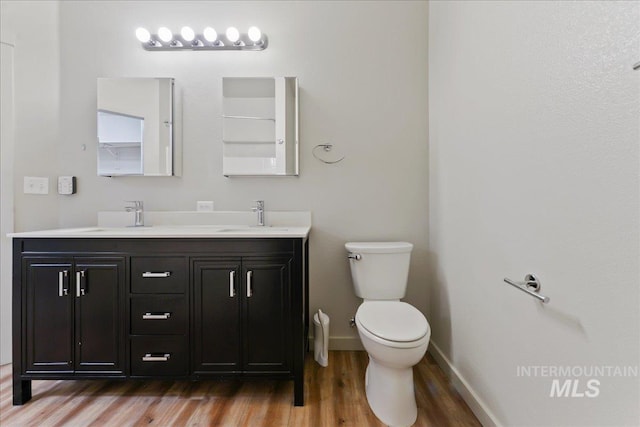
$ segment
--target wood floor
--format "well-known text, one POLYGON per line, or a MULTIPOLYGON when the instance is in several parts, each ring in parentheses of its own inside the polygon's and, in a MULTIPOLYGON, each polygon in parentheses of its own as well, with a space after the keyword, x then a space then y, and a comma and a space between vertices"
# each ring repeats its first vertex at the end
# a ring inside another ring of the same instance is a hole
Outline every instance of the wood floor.
MULTIPOLYGON (((98 427, 113 426, 252 426, 284 427, 383 426, 375 417, 367 404, 364 387, 364 375, 368 359, 366 352, 332 351, 329 356, 329 367, 323 368, 317 365, 311 357, 307 357, 305 377, 305 407, 292 406, 293 382, 259 381, 248 382, 224 381, 189 382, 185 381, 85 381, 33 381, 33 399, 23 406, 12 406, 11 383, 11 365, 0 366, 0 426, 94 426, 98 427)), ((481 426, 464 402, 450 386, 445 376, 428 354, 414 369, 418 415, 416 426, 481 426)))

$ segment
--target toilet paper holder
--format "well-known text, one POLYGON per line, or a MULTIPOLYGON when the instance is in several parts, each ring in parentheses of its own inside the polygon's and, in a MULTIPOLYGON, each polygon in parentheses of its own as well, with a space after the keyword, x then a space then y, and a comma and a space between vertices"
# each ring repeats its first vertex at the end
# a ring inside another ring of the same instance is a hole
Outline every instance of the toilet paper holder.
POLYGON ((504 282, 505 282, 522 291, 538 299, 543 303, 548 303, 550 300, 550 298, 539 294, 541 287, 540 281, 535 275, 531 274, 527 274, 523 282, 516 282, 508 278, 504 278, 504 282))

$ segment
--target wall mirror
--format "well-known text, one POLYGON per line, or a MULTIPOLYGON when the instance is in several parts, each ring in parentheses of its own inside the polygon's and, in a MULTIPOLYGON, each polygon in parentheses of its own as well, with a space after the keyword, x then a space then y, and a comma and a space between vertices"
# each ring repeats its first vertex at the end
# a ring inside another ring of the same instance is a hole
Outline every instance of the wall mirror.
POLYGON ((174 110, 174 78, 97 78, 97 102, 98 176, 169 176, 174 175, 174 143, 173 132, 174 110))
POLYGON ((299 175, 298 82, 296 77, 225 77, 222 82, 223 86, 222 124, 223 130, 223 175, 228 176, 282 176, 299 175))

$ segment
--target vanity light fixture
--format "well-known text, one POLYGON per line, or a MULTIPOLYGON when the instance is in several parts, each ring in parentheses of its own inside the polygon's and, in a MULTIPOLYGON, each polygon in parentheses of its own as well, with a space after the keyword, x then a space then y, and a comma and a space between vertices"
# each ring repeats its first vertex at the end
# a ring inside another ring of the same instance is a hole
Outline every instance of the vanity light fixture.
POLYGON ((183 26, 181 30, 181 37, 186 41, 192 42, 195 38, 195 35, 194 30, 187 26, 183 26))
POLYGON ((262 50, 266 48, 268 43, 267 37, 263 34, 259 28, 255 26, 250 27, 246 33, 242 33, 235 27, 228 27, 224 34, 220 34, 211 26, 204 28, 201 34, 197 34, 191 27, 183 26, 178 34, 174 34, 169 28, 165 27, 158 28, 157 33, 152 35, 146 28, 138 28, 135 32, 136 38, 141 42, 144 49, 152 51, 181 50, 262 50))
POLYGON ((203 44, 200 40, 195 38, 195 33, 193 29, 187 26, 184 26, 181 30, 180 34, 181 34, 182 39, 190 43, 191 47, 194 47, 203 46, 203 44))
POLYGON ((228 27, 226 31, 226 35, 227 39, 235 45, 238 45, 239 43, 243 43, 238 39, 240 39, 240 35, 238 30, 234 27, 228 27))
POLYGON ((224 44, 218 39, 218 35, 215 29, 211 27, 206 27, 203 31, 203 36, 206 41, 212 43, 216 46, 220 46, 224 44))
POLYGON ((137 28, 135 34, 139 41, 143 43, 147 43, 151 40, 151 36, 149 31, 147 29, 143 28, 137 28))
POLYGON ((157 32, 159 37, 161 41, 166 43, 171 41, 173 37, 172 32, 166 27, 160 27, 157 32))
POLYGON ((258 27, 254 26, 253 26, 248 29, 248 30, 247 34, 249 38, 254 44, 258 44, 262 43, 262 35, 261 31, 258 27))

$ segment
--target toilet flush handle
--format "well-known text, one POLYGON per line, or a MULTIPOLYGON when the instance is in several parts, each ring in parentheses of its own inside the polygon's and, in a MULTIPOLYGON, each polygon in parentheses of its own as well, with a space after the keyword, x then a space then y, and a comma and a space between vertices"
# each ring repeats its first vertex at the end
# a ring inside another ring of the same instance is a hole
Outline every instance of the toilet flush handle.
POLYGON ((348 255, 348 259, 352 259, 359 260, 361 259, 361 254, 360 254, 349 252, 348 255))

